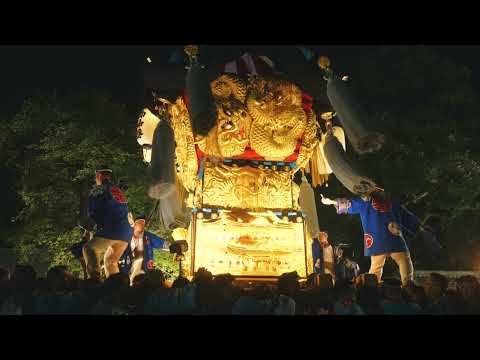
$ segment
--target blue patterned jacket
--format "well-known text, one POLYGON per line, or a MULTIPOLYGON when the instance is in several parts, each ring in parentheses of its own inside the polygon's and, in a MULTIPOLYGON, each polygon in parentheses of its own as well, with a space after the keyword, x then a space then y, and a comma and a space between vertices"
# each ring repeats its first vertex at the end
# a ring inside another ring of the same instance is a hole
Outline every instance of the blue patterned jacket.
POLYGON ((127 200, 120 188, 113 185, 108 179, 101 186, 96 188, 90 193, 89 197, 88 216, 96 223, 97 229, 95 236, 104 238, 129 242, 132 238, 133 230, 128 221, 128 207, 127 200))
POLYGON ((353 199, 337 199, 335 206, 338 214, 359 214, 361 219, 364 233, 364 252, 365 256, 370 256, 394 252, 407 252, 408 248, 403 233, 414 234, 420 229, 420 220, 413 214, 397 203, 386 202, 381 203, 372 199, 366 201, 360 198, 353 199))

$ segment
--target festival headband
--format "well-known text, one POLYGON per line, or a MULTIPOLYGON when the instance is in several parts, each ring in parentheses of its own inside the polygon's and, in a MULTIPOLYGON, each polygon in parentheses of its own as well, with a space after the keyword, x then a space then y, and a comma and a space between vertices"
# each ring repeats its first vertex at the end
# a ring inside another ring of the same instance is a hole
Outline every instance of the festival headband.
POLYGON ((99 168, 101 169, 97 169, 96 168, 95 173, 100 172, 113 172, 113 171, 112 169, 104 168, 105 169, 99 168))

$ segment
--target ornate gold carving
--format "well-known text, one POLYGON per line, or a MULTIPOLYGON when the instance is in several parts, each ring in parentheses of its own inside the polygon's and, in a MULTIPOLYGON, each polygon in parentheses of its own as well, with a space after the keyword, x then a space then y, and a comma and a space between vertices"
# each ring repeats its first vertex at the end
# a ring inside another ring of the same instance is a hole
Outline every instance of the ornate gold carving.
POLYGON ((260 155, 273 160, 281 160, 293 153, 295 149, 297 142, 301 137, 305 129, 307 122, 307 117, 302 107, 302 99, 300 89, 295 85, 285 81, 276 79, 268 80, 261 78, 255 78, 250 83, 250 87, 246 102, 247 108, 253 119, 250 134, 250 143, 252 148, 260 155))
MULTIPOLYGON (((297 201, 292 201, 292 196, 298 191, 293 188, 297 185, 292 183, 291 176, 288 172, 276 172, 272 170, 265 170, 249 167, 234 168, 219 164, 205 163, 205 169, 203 191, 203 205, 216 207, 227 208, 252 209, 258 210, 263 209, 278 209, 293 208, 297 201)), ((298 199, 298 194, 293 198, 298 199)))
POLYGON ((246 109, 242 103, 234 98, 227 101, 217 102, 217 122, 215 126, 203 140, 199 144, 200 149, 208 155, 216 157, 229 158, 243 153, 249 142, 249 138, 250 128, 252 120, 246 109))
POLYGON ((168 112, 175 135, 178 176, 186 190, 190 193, 186 202, 190 207, 215 206, 226 208, 257 209, 298 209, 298 201, 299 188, 292 180, 292 173, 308 165, 308 161, 319 141, 317 137, 318 125, 314 112, 302 109, 302 92, 297 86, 282 79, 253 76, 247 79, 231 74, 223 74, 211 83, 212 92, 217 109, 217 122, 207 136, 203 137, 193 134, 187 109, 183 99, 179 97, 175 103, 168 105, 168 112), (221 158, 231 158, 242 154, 248 146, 268 160, 282 161, 294 152, 299 140, 302 140, 295 171, 282 172, 270 169, 245 167, 238 168, 223 166, 221 158), (199 166, 195 149, 195 143, 205 153, 204 176, 203 183, 198 179, 197 172, 199 166))
POLYGON ((221 76, 212 82, 211 86, 214 97, 218 115, 216 124, 205 138, 198 142, 200 149, 209 156, 218 157, 231 157, 242 154, 249 142, 249 137, 251 122, 251 118, 244 104, 247 91, 247 83, 241 78, 232 74, 226 74, 221 76))
POLYGON ((319 126, 314 112, 309 110, 308 115, 308 121, 305 130, 303 138, 302 146, 300 150, 299 155, 297 159, 297 170, 305 167, 312 155, 315 148, 319 142, 317 135, 318 130, 319 126))
POLYGON ((184 47, 185 54, 186 53, 189 57, 193 57, 198 56, 199 50, 199 46, 197 45, 188 45, 184 47))
POLYGON ((246 98, 247 92, 247 82, 242 78, 233 74, 225 74, 220 76, 211 83, 212 92, 213 96, 217 99, 229 99, 233 98, 239 102, 244 103, 246 98))
POLYGON ((195 253, 194 262, 194 270, 204 266, 215 274, 228 273, 238 276, 279 276, 286 271, 297 271, 300 276, 306 277, 306 244, 303 223, 296 223, 280 220, 272 213, 229 212, 225 211, 217 220, 197 219, 195 245, 193 249, 195 253))
POLYGON ((328 57, 324 56, 320 56, 317 61, 318 66, 322 69, 328 69, 330 67, 331 63, 330 59, 328 57))
POLYGON ((321 114, 321 118, 326 122, 331 121, 333 118, 335 114, 332 112, 326 112, 321 114))
POLYGON ((194 138, 190 120, 187 108, 181 97, 179 97, 174 104, 170 105, 167 109, 173 130, 176 144, 175 152, 176 160, 177 175, 185 189, 189 192, 193 192, 197 186, 198 181, 197 176, 198 163, 194 143, 194 138))

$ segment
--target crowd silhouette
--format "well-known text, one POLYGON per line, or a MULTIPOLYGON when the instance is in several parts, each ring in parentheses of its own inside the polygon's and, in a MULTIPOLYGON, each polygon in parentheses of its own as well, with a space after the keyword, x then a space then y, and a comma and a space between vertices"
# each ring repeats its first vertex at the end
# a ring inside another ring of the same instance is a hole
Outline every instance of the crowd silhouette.
POLYGON ((305 283, 301 281, 296 273, 285 273, 273 284, 262 283, 242 284, 230 274, 213 275, 207 269, 199 269, 191 281, 181 276, 172 282, 166 281, 162 271, 155 269, 136 276, 132 284, 127 274, 117 273, 104 280, 98 279, 79 279, 74 277, 65 266, 53 266, 44 278, 38 277, 33 267, 28 265, 17 265, 11 276, 5 268, 0 270, 0 314, 5 315, 245 315, 459 315, 480 314, 480 283, 474 276, 463 276, 451 281, 441 274, 431 273, 419 285, 412 282, 404 286, 396 278, 387 278, 379 285, 374 274, 361 274, 351 281, 339 280, 334 282, 330 274, 311 274, 305 283))

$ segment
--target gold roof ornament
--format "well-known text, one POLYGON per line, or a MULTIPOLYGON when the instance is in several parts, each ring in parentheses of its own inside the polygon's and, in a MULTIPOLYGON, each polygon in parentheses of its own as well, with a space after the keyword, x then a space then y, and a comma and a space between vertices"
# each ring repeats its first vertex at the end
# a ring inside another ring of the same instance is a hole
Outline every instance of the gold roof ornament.
POLYGON ((190 57, 194 57, 198 56, 199 52, 199 46, 197 45, 188 45, 184 47, 184 52, 190 57))
POLYGON ((320 56, 317 61, 318 66, 322 69, 325 70, 329 68, 330 68, 331 62, 329 58, 325 56, 320 56))
POLYGON ((158 97, 158 101, 165 105, 171 105, 172 103, 171 101, 163 97, 158 97))
POLYGON ((330 121, 332 120, 335 115, 336 117, 336 113, 332 112, 324 112, 326 113, 322 113, 320 117, 324 120, 326 121, 330 121))

